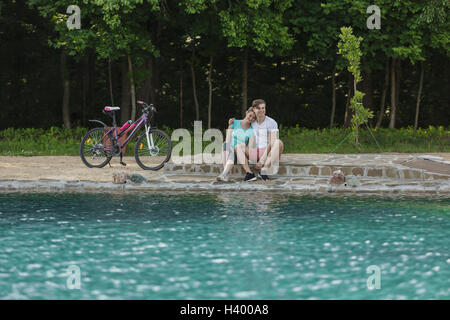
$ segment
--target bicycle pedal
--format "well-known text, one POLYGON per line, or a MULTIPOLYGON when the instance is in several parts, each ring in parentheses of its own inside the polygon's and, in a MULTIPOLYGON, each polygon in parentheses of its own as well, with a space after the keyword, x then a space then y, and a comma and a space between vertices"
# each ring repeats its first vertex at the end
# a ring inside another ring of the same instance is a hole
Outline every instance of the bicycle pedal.
POLYGON ((127 164, 121 161, 120 164, 124 166, 128 165, 127 164))

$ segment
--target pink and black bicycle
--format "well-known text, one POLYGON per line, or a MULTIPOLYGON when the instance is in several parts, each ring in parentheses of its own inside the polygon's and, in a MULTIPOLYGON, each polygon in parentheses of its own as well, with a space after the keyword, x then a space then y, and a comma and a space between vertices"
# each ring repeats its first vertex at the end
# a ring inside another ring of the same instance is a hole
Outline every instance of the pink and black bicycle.
POLYGON ((140 128, 144 127, 144 132, 139 135, 136 141, 134 153, 135 159, 139 166, 145 170, 160 170, 170 158, 172 149, 171 140, 165 132, 151 127, 150 120, 156 111, 155 105, 149 105, 142 101, 138 101, 138 104, 142 106, 142 116, 134 122, 130 120, 125 123, 121 128, 117 127, 115 111, 120 110, 120 107, 105 106, 103 112, 112 117, 113 126, 111 127, 98 120, 90 120, 88 121, 99 123, 102 127, 93 128, 83 137, 80 148, 80 155, 82 160, 85 165, 91 168, 101 168, 108 164, 113 156, 120 156, 120 164, 127 165, 122 160, 124 149, 128 143, 139 130, 140 128))

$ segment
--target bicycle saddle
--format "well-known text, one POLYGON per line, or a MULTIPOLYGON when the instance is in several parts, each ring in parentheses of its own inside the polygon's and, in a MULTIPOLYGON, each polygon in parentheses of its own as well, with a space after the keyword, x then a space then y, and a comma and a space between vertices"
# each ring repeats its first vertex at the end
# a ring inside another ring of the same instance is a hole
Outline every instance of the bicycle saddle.
POLYGON ((110 106, 105 106, 104 109, 106 111, 115 111, 120 110, 120 107, 110 106))

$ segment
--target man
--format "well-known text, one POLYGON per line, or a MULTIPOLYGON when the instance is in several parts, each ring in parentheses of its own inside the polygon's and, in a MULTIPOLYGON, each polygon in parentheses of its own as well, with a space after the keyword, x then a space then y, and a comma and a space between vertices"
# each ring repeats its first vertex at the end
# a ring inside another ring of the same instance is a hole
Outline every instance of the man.
MULTIPOLYGON (((256 120, 251 124, 256 137, 254 145, 249 145, 248 157, 250 161, 256 163, 255 168, 259 171, 257 175, 259 178, 265 181, 269 179, 268 174, 272 175, 278 173, 279 161, 284 148, 284 143, 278 138, 278 125, 276 121, 268 116, 266 116, 266 104, 264 100, 260 99, 257 99, 252 102, 252 107, 256 115, 256 120)), ((230 123, 232 123, 234 119, 230 119, 230 123)))

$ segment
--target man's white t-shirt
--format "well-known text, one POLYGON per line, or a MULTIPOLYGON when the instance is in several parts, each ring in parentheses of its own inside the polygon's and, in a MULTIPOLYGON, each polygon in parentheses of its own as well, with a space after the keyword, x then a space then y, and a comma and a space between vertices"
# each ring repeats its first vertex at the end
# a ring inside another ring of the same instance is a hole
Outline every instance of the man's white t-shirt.
POLYGON ((251 125, 254 131, 254 133, 256 137, 256 144, 257 148, 264 148, 268 146, 268 137, 270 132, 274 131, 278 131, 278 126, 276 121, 271 118, 267 116, 265 116, 265 120, 260 124, 259 125, 256 119, 251 125))

